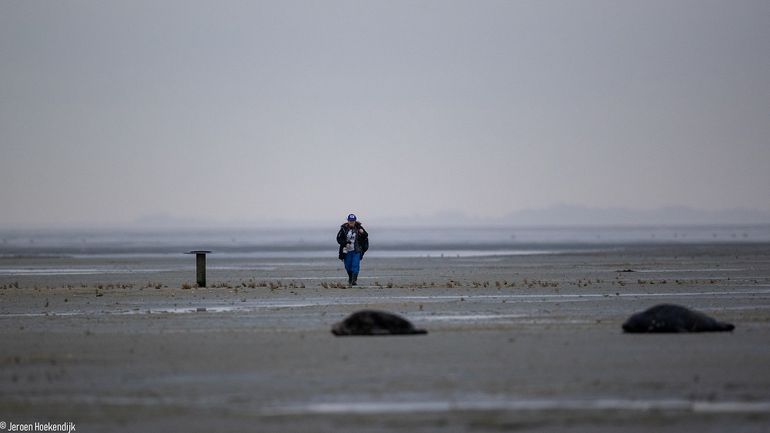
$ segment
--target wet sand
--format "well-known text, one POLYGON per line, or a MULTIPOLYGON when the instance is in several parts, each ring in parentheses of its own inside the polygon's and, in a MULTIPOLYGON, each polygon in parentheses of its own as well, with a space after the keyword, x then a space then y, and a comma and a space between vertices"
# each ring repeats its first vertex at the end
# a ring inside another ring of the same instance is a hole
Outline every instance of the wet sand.
POLYGON ((337 259, 251 259, 210 256, 209 288, 181 288, 195 278, 190 256, 146 258, 116 257, 1 258, 0 265, 0 413, 4 422, 75 422, 79 432, 144 431, 504 431, 769 431, 770 420, 770 244, 725 244, 717 245, 630 245, 603 251, 548 255, 455 258, 365 258, 360 288, 337 288, 344 274, 337 259), (629 314, 662 302, 683 304, 737 325, 733 333, 674 335, 626 335, 619 326, 629 314), (379 308, 402 314, 430 333, 422 337, 334 337, 329 330, 334 322, 361 308, 379 308))

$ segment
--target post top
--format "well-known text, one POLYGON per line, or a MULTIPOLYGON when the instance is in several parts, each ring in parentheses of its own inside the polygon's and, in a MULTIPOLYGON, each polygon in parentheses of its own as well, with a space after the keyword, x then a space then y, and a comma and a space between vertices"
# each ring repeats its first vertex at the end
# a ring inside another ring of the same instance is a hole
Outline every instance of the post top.
POLYGON ((186 253, 184 254, 205 254, 210 253, 213 251, 207 250, 193 250, 186 253))

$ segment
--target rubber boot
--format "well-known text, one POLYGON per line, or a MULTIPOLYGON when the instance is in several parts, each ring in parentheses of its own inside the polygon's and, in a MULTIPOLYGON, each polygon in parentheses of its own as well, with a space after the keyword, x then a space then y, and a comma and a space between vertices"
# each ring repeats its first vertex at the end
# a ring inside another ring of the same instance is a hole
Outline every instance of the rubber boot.
POLYGON ((357 279, 358 273, 353 273, 352 276, 352 280, 351 284, 352 286, 356 286, 357 284, 357 279))
POLYGON ((349 285, 353 285, 353 273, 351 271, 347 271, 348 277, 348 283, 349 285))

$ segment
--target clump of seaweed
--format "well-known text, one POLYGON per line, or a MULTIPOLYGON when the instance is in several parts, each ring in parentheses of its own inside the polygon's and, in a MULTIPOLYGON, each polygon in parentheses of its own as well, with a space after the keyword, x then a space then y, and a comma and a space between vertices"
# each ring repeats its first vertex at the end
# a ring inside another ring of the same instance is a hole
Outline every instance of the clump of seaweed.
POLYGON ((348 285, 344 283, 338 282, 321 282, 321 287, 327 289, 335 288, 342 289, 347 289, 348 285))

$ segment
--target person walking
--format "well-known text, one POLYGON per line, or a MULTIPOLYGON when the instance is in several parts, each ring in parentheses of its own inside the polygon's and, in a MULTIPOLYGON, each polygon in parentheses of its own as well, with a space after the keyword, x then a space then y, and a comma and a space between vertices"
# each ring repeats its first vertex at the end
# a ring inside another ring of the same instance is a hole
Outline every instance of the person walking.
POLYGON ((341 225, 337 237, 337 241, 339 245, 339 259, 343 261, 348 277, 348 284, 352 286, 357 285, 357 279, 360 268, 360 263, 369 246, 368 237, 368 233, 357 219, 356 215, 351 213, 347 218, 347 222, 341 225))

